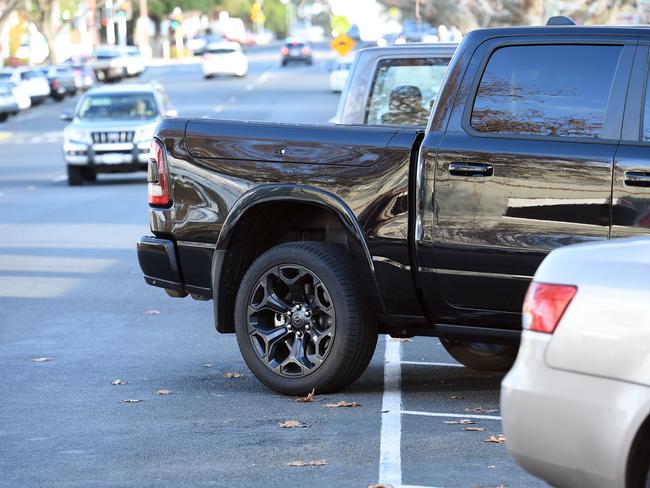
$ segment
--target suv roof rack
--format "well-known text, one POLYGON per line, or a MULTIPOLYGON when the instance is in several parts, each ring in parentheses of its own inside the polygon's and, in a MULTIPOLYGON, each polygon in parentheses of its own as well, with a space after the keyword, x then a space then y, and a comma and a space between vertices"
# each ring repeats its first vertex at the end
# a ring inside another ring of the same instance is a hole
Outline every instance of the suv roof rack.
POLYGON ((567 16, 553 16, 548 19, 548 20, 546 24, 548 26, 556 26, 563 25, 561 26, 572 25, 576 25, 576 22, 571 18, 567 16))

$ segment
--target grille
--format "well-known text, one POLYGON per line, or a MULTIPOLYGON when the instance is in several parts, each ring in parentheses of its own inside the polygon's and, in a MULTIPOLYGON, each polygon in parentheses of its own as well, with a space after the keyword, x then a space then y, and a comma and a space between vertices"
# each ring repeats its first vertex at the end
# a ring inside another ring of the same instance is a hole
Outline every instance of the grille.
POLYGON ((102 144, 111 143, 128 143, 133 141, 134 135, 134 131, 117 131, 113 132, 92 132, 92 139, 93 143, 98 143, 102 144))

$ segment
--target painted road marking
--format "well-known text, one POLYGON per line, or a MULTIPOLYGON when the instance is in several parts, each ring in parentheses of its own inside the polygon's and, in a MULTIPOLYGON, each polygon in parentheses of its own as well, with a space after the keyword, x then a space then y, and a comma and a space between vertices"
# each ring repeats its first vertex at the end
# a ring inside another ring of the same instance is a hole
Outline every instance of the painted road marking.
POLYGON ((489 420, 502 420, 502 416, 482 415, 465 413, 467 414, 445 413, 434 412, 412 411, 401 411, 401 414, 418 416, 437 417, 462 418, 476 419, 489 420))
POLYGON ((462 364, 451 363, 437 362, 432 362, 410 361, 401 361, 401 364, 408 365, 414 365, 431 366, 444 367, 465 368, 462 364))
POLYGON ((388 484, 395 486, 401 485, 402 474, 401 469, 401 362, 401 343, 392 341, 386 335, 385 352, 384 379, 384 390, 382 402, 382 409, 380 441, 380 452, 379 483, 388 484))

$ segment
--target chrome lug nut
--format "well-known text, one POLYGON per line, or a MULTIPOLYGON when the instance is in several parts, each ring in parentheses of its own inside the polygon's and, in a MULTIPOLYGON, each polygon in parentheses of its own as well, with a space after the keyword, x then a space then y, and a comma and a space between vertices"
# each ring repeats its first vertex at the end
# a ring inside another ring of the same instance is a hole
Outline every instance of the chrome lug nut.
POLYGON ((297 337, 301 337, 302 335, 303 334, 299 331, 297 331, 296 334, 297 337))
POLYGON ((308 330, 310 330, 310 325, 305 325, 305 329, 308 330))
POLYGON ((311 314, 312 313, 308 310, 307 309, 304 313, 305 317, 309 317, 311 314))

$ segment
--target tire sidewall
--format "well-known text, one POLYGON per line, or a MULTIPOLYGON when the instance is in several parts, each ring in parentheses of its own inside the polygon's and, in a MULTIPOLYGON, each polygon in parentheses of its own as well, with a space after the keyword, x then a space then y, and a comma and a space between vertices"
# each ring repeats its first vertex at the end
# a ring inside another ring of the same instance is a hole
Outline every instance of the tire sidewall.
POLYGON ((271 250, 264 254, 253 263, 242 280, 236 301, 235 316, 235 327, 238 344, 243 357, 248 366, 258 379, 271 389, 288 394, 305 394, 325 383, 341 368, 340 363, 350 345, 349 338, 352 326, 360 326, 357 297, 346 297, 341 283, 335 272, 315 252, 302 248, 279 247, 271 250), (303 265, 316 275, 325 285, 331 296, 336 318, 334 339, 324 363, 314 371, 301 378, 291 378, 278 375, 270 370, 257 355, 249 339, 247 309, 250 298, 259 279, 268 271, 277 265, 303 265))

